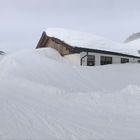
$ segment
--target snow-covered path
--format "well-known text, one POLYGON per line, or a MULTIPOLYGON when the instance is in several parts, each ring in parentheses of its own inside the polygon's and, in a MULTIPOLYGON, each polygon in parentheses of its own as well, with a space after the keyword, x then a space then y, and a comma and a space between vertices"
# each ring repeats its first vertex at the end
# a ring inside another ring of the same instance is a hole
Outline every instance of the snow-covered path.
POLYGON ((39 50, 24 52, 7 56, 0 62, 0 135, 0 139, 46 139, 50 140, 55 139, 110 139, 140 139, 140 79, 139 77, 140 65, 138 64, 114 65, 88 68, 70 65, 57 54, 52 55, 53 51, 48 49, 42 49, 44 50, 39 50))

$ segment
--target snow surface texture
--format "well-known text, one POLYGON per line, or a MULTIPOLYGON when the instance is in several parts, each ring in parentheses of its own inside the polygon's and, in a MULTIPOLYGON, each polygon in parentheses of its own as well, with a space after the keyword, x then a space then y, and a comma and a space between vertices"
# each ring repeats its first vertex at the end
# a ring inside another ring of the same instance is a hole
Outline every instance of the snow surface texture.
POLYGON ((5 56, 0 62, 0 139, 4 140, 11 139, 28 139, 33 140, 37 139, 42 140, 68 140, 80 140, 95 139, 99 140, 104 139, 132 139, 130 140, 140 139, 140 80, 139 76, 140 66, 139 64, 126 64, 89 67, 83 67, 71 65, 67 60, 63 58, 54 50, 48 48, 46 49, 41 49, 30 51, 19 52, 14 54, 5 56))
POLYGON ((94 35, 88 33, 76 31, 67 29, 59 28, 49 28, 46 30, 46 34, 49 36, 53 37, 58 38, 63 41, 73 46, 78 47, 88 48, 95 49, 111 51, 120 53, 133 55, 140 56, 140 55, 137 50, 137 49, 134 48, 129 46, 122 43, 117 43, 112 41, 105 38, 94 35))
POLYGON ((68 54, 70 55, 65 55, 64 58, 65 58, 69 61, 67 62, 70 62, 71 64, 80 65, 80 61, 79 63, 80 58, 80 54, 68 54))

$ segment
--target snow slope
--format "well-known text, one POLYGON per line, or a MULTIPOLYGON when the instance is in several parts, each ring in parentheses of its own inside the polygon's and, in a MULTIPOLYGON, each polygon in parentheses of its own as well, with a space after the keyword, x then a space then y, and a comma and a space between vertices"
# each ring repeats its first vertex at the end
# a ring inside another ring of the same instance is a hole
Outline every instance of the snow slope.
POLYGON ((66 55, 63 57, 70 63, 76 65, 80 65, 79 61, 80 59, 80 54, 74 53, 76 54, 72 54, 66 55))
POLYGON ((49 36, 53 37, 58 38, 63 41, 73 46, 87 48, 103 50, 111 51, 120 53, 133 55, 140 56, 138 53, 137 49, 129 47, 126 45, 122 43, 117 43, 105 38, 101 37, 91 34, 83 32, 76 31, 67 29, 59 28, 49 28, 46 30, 46 34, 49 36))
POLYGON ((113 65, 93 67, 83 67, 71 65, 54 50, 48 48, 46 49, 42 49, 20 52, 5 56, 5 58, 0 61, 0 139, 39 139, 50 140, 55 139, 59 140, 62 139, 64 140, 69 139, 73 140, 90 139, 135 139, 140 139, 140 84, 140 80, 139 76, 140 66, 139 64, 131 64, 113 65))

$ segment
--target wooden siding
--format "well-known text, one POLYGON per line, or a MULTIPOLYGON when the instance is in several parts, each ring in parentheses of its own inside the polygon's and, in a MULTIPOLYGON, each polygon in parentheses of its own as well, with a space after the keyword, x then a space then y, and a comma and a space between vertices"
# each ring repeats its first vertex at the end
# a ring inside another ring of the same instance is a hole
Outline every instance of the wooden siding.
POLYGON ((43 32, 41 37, 37 45, 36 50, 38 48, 42 48, 46 47, 46 45, 48 41, 49 38, 48 37, 45 32, 43 32))
POLYGON ((48 41, 47 40, 46 48, 47 46, 55 49, 63 56, 64 55, 71 54, 70 50, 69 50, 61 44, 59 44, 54 41, 53 41, 50 37, 48 41))
POLYGON ((56 49, 62 56, 66 55, 71 54, 71 47, 70 47, 66 44, 61 41, 59 41, 59 40, 52 37, 47 36, 45 32, 44 31, 38 43, 36 48, 38 49, 39 48, 43 48, 48 47, 56 49))

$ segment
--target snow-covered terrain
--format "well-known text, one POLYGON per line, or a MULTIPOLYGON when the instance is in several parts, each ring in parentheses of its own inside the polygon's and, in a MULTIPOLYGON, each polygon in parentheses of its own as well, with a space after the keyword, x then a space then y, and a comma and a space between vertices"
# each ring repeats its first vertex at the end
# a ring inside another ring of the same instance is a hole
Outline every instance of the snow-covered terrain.
POLYGON ((69 63, 66 58, 63 58, 54 50, 47 48, 48 49, 43 49, 27 51, 23 51, 13 54, 5 56, 0 62, 0 139, 22 139, 55 140, 53 139, 62 140, 73 139, 71 140, 92 139, 123 139, 140 139, 140 80, 139 76, 140 66, 139 64, 126 64, 88 67, 74 66, 69 63))

